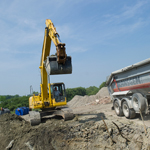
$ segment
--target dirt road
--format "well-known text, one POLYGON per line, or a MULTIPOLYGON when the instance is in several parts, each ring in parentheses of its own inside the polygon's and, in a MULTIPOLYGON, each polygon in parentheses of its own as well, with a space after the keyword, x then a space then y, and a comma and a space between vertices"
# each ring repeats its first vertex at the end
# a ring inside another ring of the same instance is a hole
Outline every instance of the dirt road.
MULTIPOLYGON (((101 104, 97 105, 87 105, 83 107, 84 106, 73 108, 73 112, 76 114, 81 114, 86 113, 84 114, 91 112, 96 113, 94 114, 98 114, 100 113, 105 114, 105 117, 106 115, 108 119, 112 120, 116 119, 119 120, 128 121, 132 121, 140 125, 143 125, 143 123, 140 116, 141 115, 137 115, 134 119, 127 119, 126 117, 122 116, 123 117, 118 117, 115 112, 115 110, 112 110, 112 108, 113 104, 111 103, 102 105, 101 104)), ((150 114, 148 115, 143 115, 145 125, 148 127, 150 127, 150 114)), ((91 119, 93 117, 92 115, 91 119)), ((89 115, 88 117, 90 117, 89 115)))

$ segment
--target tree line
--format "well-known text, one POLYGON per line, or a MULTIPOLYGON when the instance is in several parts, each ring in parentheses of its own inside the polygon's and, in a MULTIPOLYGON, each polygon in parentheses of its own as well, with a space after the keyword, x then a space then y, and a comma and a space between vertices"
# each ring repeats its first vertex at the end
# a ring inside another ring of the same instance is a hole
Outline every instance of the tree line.
MULTIPOLYGON (((1 95, 0 98, 0 107, 7 108, 11 111, 15 111, 15 109, 19 108, 17 107, 22 107, 24 106, 28 107, 29 105, 29 96, 30 98, 29 94, 28 96, 10 95, 1 95)), ((76 95, 84 96, 85 95, 95 95, 102 87, 106 86, 106 82, 103 82, 99 87, 93 86, 91 86, 87 88, 82 87, 72 88, 67 88, 66 91, 67 101, 69 101, 76 95)), ((36 94, 39 92, 34 92, 34 94, 36 94)))

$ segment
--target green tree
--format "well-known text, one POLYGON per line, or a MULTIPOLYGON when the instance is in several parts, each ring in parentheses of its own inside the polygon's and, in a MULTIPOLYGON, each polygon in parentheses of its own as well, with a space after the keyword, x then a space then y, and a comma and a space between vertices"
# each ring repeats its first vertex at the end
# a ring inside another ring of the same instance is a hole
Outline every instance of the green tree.
POLYGON ((101 83, 101 85, 99 87, 100 90, 102 87, 106 87, 106 82, 105 82, 101 83))
POLYGON ((99 90, 99 88, 95 86, 91 86, 88 88, 86 88, 86 94, 90 96, 91 95, 95 95, 99 90))
POLYGON ((38 95, 40 93, 33 91, 33 94, 38 95))
POLYGON ((82 96, 86 95, 86 89, 82 87, 78 87, 76 88, 70 88, 66 89, 67 101, 70 101, 75 95, 79 95, 82 96))
POLYGON ((7 108, 11 110, 9 111, 14 111, 16 108, 24 106, 29 107, 29 101, 28 103, 29 96, 21 96, 17 95, 13 96, 8 95, 4 96, 0 96, 0 107, 7 108))

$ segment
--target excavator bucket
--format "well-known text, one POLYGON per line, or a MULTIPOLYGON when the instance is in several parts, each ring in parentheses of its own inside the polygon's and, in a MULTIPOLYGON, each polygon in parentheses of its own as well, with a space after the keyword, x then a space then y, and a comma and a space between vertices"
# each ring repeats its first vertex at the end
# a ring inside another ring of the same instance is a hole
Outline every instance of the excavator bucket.
POLYGON ((44 65, 48 74, 51 75, 66 74, 71 74, 72 72, 72 68, 71 57, 69 56, 66 57, 66 59, 65 63, 58 63, 57 56, 48 56, 44 63, 44 65))

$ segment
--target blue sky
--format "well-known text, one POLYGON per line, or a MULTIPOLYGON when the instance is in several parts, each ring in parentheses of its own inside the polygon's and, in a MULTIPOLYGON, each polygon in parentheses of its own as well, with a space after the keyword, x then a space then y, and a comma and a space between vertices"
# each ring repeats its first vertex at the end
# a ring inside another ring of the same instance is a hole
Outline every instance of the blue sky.
MULTIPOLYGON (((57 31, 59 34, 62 42, 66 43, 66 47, 67 55, 72 57, 73 73, 70 75, 61 75, 51 76, 51 82, 64 82, 67 88, 96 86, 98 87, 106 78, 111 72, 117 70, 145 59, 150 58, 150 1, 146 0, 133 0, 135 1, 128 0, 124 1, 116 0, 56 0, 46 0, 42 1, 38 0, 7 0, 3 1, 0 1, 0 74, 1 77, 0 82, 0 95, 4 95, 8 94, 13 95, 17 94, 22 95, 29 94, 30 89, 30 85, 32 85, 34 91, 40 91, 40 70, 39 68, 43 42, 45 25, 45 19, 51 19, 55 26, 57 31)), ((52 43, 51 54, 55 54, 55 47, 52 43)))

